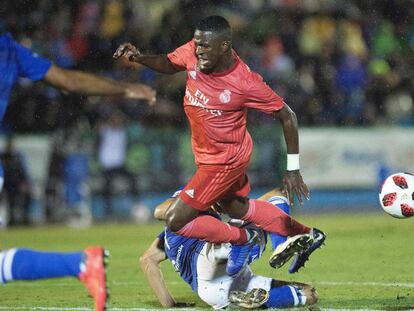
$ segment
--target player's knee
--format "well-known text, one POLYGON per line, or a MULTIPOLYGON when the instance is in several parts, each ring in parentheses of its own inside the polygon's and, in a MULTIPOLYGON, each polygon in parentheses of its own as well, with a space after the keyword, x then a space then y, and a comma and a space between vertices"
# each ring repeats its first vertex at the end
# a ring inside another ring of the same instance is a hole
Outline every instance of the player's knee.
POLYGON ((171 230, 175 232, 179 231, 182 228, 188 223, 198 216, 199 212, 189 206, 179 199, 178 199, 169 207, 166 213, 166 221, 167 227, 171 230))
POLYGON ((180 230, 181 228, 185 226, 186 222, 180 217, 178 212, 174 208, 170 208, 166 213, 166 219, 165 221, 168 228, 174 232, 176 232, 180 230))
POLYGON ((220 206, 223 208, 224 212, 232 218, 235 218, 240 219, 247 213, 249 204, 247 198, 243 197, 233 197, 229 199, 224 199, 220 201, 220 206))

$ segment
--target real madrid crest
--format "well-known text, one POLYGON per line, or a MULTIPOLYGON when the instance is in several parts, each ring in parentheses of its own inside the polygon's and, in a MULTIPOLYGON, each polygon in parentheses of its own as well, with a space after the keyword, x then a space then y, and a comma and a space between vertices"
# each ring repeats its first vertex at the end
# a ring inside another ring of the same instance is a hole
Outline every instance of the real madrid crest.
POLYGON ((220 93, 219 98, 220 102, 225 104, 230 102, 231 98, 231 91, 229 90, 225 90, 220 93))

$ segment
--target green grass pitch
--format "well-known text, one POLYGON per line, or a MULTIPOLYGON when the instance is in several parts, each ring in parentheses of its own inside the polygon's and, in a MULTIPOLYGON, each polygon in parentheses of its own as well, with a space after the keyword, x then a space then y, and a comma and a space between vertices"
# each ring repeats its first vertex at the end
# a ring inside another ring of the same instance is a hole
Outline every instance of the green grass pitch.
MULTIPOLYGON (((356 309, 401 310, 414 309, 414 219, 400 220, 394 219, 384 214, 354 214, 352 215, 333 215, 299 216, 298 219, 305 223, 325 230, 328 236, 325 247, 314 254, 306 267, 299 273, 291 276, 287 272, 287 266, 275 271, 267 265, 268 251, 263 259, 253 265, 253 271, 278 279, 303 281, 312 284, 317 288, 320 298, 317 307, 321 309, 356 309)), ((108 278, 111 295, 109 310, 133 310, 160 309, 160 306, 151 291, 138 267, 138 257, 146 248, 162 228, 161 222, 147 225, 101 225, 86 229, 71 229, 64 227, 43 227, 0 231, 0 247, 5 249, 13 247, 26 247, 44 250, 69 251, 82 249, 88 245, 98 244, 107 247, 111 253, 108 270, 108 278)), ((13 282, 0 287, 0 310, 92 310, 92 304, 83 287, 76 279, 70 278, 29 282, 13 282)), ((165 262, 162 267, 166 280, 173 295, 178 301, 196 301, 198 310, 208 308, 173 271, 169 262, 165 262)))

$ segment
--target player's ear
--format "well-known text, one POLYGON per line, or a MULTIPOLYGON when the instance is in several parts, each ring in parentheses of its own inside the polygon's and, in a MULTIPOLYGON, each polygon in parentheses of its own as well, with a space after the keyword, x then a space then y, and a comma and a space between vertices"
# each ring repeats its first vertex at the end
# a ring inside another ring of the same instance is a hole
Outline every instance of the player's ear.
POLYGON ((230 48, 231 50, 231 45, 230 41, 223 41, 221 47, 222 47, 222 51, 225 52, 227 52, 230 48))

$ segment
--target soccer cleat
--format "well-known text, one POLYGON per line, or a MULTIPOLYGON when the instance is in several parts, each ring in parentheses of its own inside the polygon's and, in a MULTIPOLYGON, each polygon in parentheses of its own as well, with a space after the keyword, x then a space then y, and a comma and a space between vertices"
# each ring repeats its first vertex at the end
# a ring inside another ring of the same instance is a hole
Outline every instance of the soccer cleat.
POLYGON ((302 253, 306 250, 311 246, 313 241, 313 237, 309 234, 303 234, 290 237, 284 242, 276 247, 269 260, 269 264, 274 268, 279 268, 283 266, 290 258, 296 254, 302 253))
POLYGON ((256 309, 261 307, 265 303, 266 303, 269 297, 269 292, 261 288, 255 288, 248 292, 238 291, 231 291, 229 297, 229 301, 234 304, 240 307, 248 309, 256 309))
POLYGON ((311 232, 311 233, 313 237, 313 242, 308 249, 307 249, 303 252, 297 254, 291 264, 288 270, 290 274, 291 273, 295 273, 298 272, 300 268, 304 267, 305 263, 309 258, 309 257, 315 250, 319 248, 323 245, 326 238, 326 234, 320 230, 313 228, 311 232))
POLYGON ((232 245, 231 250, 229 254, 226 269, 226 271, 229 276, 234 276, 238 274, 248 262, 249 256, 252 250, 254 245, 260 241, 260 235, 258 231, 254 229, 246 229, 250 235, 249 240, 245 244, 239 245, 232 245))
POLYGON ((94 299, 95 307, 95 311, 102 311, 106 310, 106 306, 109 295, 108 289, 106 283, 106 268, 107 258, 110 254, 104 248, 96 246, 92 247, 89 247, 84 250, 84 254, 85 256, 83 264, 82 271, 79 276, 80 281, 84 284, 87 289, 90 296, 94 299))

